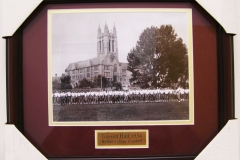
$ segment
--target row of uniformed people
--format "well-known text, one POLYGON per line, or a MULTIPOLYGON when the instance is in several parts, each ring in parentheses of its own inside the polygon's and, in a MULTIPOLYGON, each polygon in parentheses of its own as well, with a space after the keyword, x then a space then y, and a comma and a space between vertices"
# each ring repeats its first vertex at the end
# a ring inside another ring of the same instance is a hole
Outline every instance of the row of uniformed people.
POLYGON ((187 89, 178 88, 177 90, 169 89, 146 89, 123 91, 99 91, 79 92, 76 91, 74 92, 67 91, 69 92, 56 91, 53 95, 53 104, 56 105, 80 104, 92 104, 113 103, 128 103, 149 102, 160 102, 175 101, 179 101, 188 100, 189 96, 189 90, 187 89))

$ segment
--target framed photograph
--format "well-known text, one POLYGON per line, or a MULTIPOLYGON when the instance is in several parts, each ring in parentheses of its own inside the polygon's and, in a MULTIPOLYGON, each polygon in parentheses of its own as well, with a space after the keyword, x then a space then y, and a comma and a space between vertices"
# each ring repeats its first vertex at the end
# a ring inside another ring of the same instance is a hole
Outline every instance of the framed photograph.
POLYGON ((115 2, 85 1, 45 0, 37 8, 25 21, 12 37, 5 37, 7 42, 7 80, 8 124, 14 124, 35 147, 45 156, 49 159, 75 159, 79 158, 100 159, 109 159, 113 158, 124 159, 134 158, 139 159, 155 158, 162 159, 194 159, 218 133, 228 120, 234 118, 233 53, 232 54, 233 35, 227 34, 222 27, 201 7, 194 1, 179 1, 115 2))
POLYGON ((64 9, 48 10, 48 81, 49 90, 48 97, 49 105, 49 125, 88 125, 92 126, 107 125, 159 125, 164 124, 171 125, 194 124, 193 58, 192 33, 192 9, 145 9, 127 8, 129 9, 64 9), (108 23, 113 24, 108 27, 108 23))

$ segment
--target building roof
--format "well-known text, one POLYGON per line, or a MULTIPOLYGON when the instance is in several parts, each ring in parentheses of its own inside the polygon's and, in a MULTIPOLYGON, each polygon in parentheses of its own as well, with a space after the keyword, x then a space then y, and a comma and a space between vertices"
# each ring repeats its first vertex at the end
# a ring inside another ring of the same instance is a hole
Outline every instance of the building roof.
POLYGON ((77 69, 85 68, 91 66, 99 65, 100 64, 97 57, 94 58, 82 61, 80 61, 72 63, 69 64, 65 71, 69 71, 77 69))
POLYGON ((65 72, 68 71, 76 69, 76 68, 74 63, 70 63, 66 69, 65 72))
POLYGON ((92 66, 95 65, 99 65, 100 64, 97 57, 95 58, 89 59, 90 62, 92 66))
MULTIPOLYGON (((99 59, 96 57, 94 58, 82 61, 80 61, 72 63, 69 64, 65 71, 67 71, 65 72, 73 70, 78 69, 85 68, 91 66, 95 66, 100 64, 99 59)), ((122 69, 127 69, 128 63, 126 62, 119 62, 119 66, 120 65, 122 69)))

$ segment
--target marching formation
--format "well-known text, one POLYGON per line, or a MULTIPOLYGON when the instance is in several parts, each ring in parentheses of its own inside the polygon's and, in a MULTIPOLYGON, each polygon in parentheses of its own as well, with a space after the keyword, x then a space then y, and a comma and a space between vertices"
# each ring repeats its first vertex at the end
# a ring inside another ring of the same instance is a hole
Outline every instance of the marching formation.
POLYGON ((171 89, 142 89, 123 91, 87 91, 89 92, 75 91, 72 92, 68 91, 55 91, 52 96, 53 98, 53 105, 69 105, 76 104, 80 105, 91 104, 117 103, 135 103, 156 102, 160 102, 187 101, 189 98, 189 89, 188 89, 179 88, 175 90, 171 89))

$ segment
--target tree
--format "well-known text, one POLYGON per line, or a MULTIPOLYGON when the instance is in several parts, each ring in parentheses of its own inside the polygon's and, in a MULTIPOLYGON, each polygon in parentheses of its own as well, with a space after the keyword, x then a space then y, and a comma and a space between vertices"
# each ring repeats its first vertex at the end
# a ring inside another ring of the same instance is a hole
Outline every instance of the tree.
POLYGON ((62 75, 60 79, 61 81, 61 88, 64 89, 72 89, 72 87, 70 83, 71 83, 71 77, 68 75, 63 75, 63 77, 62 75))
POLYGON ((153 27, 147 28, 145 29, 140 36, 139 40, 137 43, 136 47, 132 49, 128 55, 127 59, 129 63, 128 66, 128 70, 132 73, 132 77, 129 81, 133 84, 138 85, 142 88, 147 88, 154 84, 155 80, 155 61, 154 56, 156 52, 156 27, 151 26, 153 27))
POLYGON ((131 77, 130 82, 134 84, 138 84, 139 80, 138 80, 140 75, 139 74, 139 70, 140 60, 138 56, 138 53, 135 48, 133 48, 128 55, 127 59, 129 63, 128 62, 127 70, 129 70, 132 74, 132 79, 131 77))
POLYGON ((72 89, 72 86, 69 84, 65 84, 63 89, 72 89))
POLYGON ((59 83, 57 79, 56 79, 52 81, 52 86, 53 90, 57 90, 61 89, 61 83, 59 83))
POLYGON ((99 75, 96 77, 95 75, 94 79, 94 83, 97 87, 101 87, 101 77, 102 79, 102 88, 105 88, 107 84, 107 79, 103 76, 99 75))
POLYGON ((175 31, 171 25, 163 25, 158 29, 157 30, 156 35, 157 47, 157 51, 155 56, 156 58, 156 72, 157 70, 156 76, 158 80, 155 86, 164 87, 169 87, 174 84, 178 83, 178 81, 182 81, 182 82, 181 86, 182 85, 187 82, 188 78, 188 58, 186 45, 183 42, 181 38, 177 38, 177 33, 176 35, 175 31), (183 82, 184 79, 185 82, 183 82))
POLYGON ((116 86, 116 89, 117 91, 122 90, 122 84, 119 82, 117 82, 115 88, 116 86))
POLYGON ((117 75, 113 75, 112 86, 115 87, 116 87, 117 83, 118 83, 117 79, 117 75))
POLYGON ((106 87, 111 87, 112 89, 113 85, 113 80, 111 79, 106 79, 106 87))
POLYGON ((177 38, 177 35, 171 25, 163 25, 159 28, 155 27, 146 28, 141 34, 137 43, 136 47, 132 49, 128 55, 128 69, 132 74, 132 78, 130 79, 130 83, 139 85, 141 88, 158 87, 171 87, 175 83, 182 80, 182 86, 188 79, 188 59, 186 46, 183 42, 181 38, 177 38))

